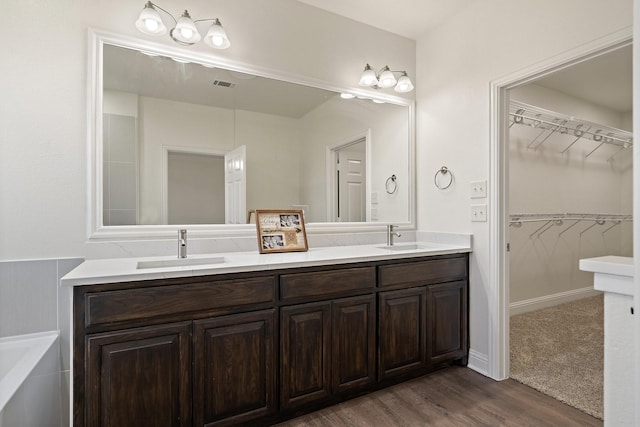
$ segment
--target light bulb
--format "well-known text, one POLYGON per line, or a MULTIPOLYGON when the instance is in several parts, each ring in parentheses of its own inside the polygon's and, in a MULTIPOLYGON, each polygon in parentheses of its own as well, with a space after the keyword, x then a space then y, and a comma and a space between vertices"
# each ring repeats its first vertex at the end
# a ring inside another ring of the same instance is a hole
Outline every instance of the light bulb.
POLYGON ((410 79, 404 71, 403 74, 398 80, 398 82, 394 89, 397 92, 404 93, 412 91, 414 87, 410 79))
POLYGON ((218 49, 225 49, 230 47, 230 42, 225 31, 220 22, 219 19, 215 19, 214 22, 209 29, 204 39, 205 43, 211 47, 218 49))
POLYGON ((369 64, 366 64, 365 68, 361 75, 359 82, 359 85, 364 86, 372 86, 377 84, 378 80, 376 75, 374 71, 369 64))
POLYGON ((377 80, 379 80, 378 85, 383 88, 388 88, 393 86, 398 82, 393 74, 393 72, 388 68, 390 67, 386 66, 381 70, 380 78, 377 80))
POLYGON ((139 31, 148 35, 162 35, 166 33, 167 29, 152 2, 148 1, 140 14, 135 24, 139 31))
POLYGON ((196 27, 189 14, 187 10, 185 10, 181 17, 177 22, 175 28, 170 32, 171 36, 176 42, 187 45, 191 45, 201 40, 201 36, 198 32, 196 27))
POLYGON ((157 21, 152 19, 145 19, 144 22, 145 27, 150 31, 152 32, 156 32, 159 26, 157 21))
POLYGON ((193 30, 189 28, 181 28, 180 31, 181 36, 186 39, 190 39, 193 35, 193 30))

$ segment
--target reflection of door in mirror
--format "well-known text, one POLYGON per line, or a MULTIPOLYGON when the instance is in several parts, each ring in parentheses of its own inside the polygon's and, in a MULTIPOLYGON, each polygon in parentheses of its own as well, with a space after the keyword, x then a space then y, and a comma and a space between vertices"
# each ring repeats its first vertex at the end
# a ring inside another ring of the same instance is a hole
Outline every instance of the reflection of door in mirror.
POLYGON ((366 190, 366 181, 365 177, 366 163, 366 150, 365 139, 363 138, 356 141, 334 149, 335 155, 335 172, 336 182, 334 199, 336 202, 333 217, 333 221, 344 222, 360 222, 366 220, 366 208, 365 204, 366 190))
POLYGON ((224 180, 224 157, 200 153, 180 152, 169 151, 167 162, 167 212, 168 224, 207 224, 224 222, 225 213, 224 206, 225 193, 224 180))
POLYGON ((233 150, 225 155, 225 198, 224 202, 225 206, 225 223, 230 224, 244 224, 246 221, 246 146, 243 145, 233 150))

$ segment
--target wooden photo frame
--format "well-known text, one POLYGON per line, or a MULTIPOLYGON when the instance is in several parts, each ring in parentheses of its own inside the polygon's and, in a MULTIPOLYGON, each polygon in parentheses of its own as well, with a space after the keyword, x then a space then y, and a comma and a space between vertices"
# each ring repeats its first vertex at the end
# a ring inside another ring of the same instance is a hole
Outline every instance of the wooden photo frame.
POLYGON ((289 252, 298 251, 308 251, 308 246, 306 232, 304 222, 303 210, 255 210, 259 253, 266 253, 289 252))

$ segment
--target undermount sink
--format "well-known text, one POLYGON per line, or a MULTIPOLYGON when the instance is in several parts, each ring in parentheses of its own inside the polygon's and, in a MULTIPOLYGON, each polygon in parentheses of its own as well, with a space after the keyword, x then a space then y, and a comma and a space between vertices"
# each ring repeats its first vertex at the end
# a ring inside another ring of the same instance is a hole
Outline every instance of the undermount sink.
POLYGON ((215 257, 189 258, 181 258, 169 259, 146 261, 138 261, 136 269, 162 268, 177 267, 190 266, 203 265, 225 263, 225 258, 221 256, 217 256, 215 257))
POLYGON ((423 245, 415 244, 409 244, 405 245, 399 244, 401 245, 383 246, 378 248, 382 249, 396 251, 403 251, 412 250, 427 249, 427 247, 423 245))

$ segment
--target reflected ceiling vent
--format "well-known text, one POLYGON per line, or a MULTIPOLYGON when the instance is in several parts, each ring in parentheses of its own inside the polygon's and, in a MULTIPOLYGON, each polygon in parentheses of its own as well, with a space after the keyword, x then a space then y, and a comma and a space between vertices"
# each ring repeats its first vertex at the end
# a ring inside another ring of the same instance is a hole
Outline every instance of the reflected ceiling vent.
POLYGON ((214 80, 212 84, 214 86, 218 86, 228 88, 234 88, 238 85, 235 83, 219 80, 214 80))

